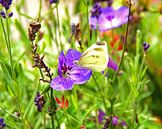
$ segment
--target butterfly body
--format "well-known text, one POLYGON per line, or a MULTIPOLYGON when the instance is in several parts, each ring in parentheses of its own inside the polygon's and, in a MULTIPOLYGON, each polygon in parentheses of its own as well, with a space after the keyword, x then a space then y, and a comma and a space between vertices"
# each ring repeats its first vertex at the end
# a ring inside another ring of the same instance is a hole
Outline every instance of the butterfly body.
POLYGON ((106 66, 107 68, 108 58, 108 52, 107 45, 105 41, 101 41, 103 42, 98 42, 95 44, 94 44, 85 51, 80 58, 78 62, 78 66, 79 64, 80 66, 88 68, 94 71, 99 72, 105 70, 106 66))

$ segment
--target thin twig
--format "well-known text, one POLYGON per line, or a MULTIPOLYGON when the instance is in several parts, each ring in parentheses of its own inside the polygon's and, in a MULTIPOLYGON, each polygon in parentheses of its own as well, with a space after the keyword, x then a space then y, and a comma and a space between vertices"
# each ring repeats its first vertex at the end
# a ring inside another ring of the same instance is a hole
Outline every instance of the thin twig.
POLYGON ((121 58, 118 69, 117 70, 112 80, 112 85, 113 83, 114 82, 119 71, 121 67, 124 57, 124 55, 126 47, 128 34, 130 21, 131 10, 131 6, 132 6, 131 0, 129 0, 129 4, 128 2, 129 6, 129 8, 128 21, 126 29, 126 33, 124 41, 124 45, 121 58))

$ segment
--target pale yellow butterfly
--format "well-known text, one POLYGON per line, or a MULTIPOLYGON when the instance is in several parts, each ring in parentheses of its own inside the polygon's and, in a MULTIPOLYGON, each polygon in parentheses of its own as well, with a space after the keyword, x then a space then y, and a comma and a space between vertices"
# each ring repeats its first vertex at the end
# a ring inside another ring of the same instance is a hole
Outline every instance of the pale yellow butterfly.
POLYGON ((89 47, 82 55, 79 60, 77 64, 83 67, 91 69, 93 71, 99 72, 104 71, 107 66, 107 64, 109 60, 108 52, 107 43, 105 41, 101 41, 99 42, 98 42, 89 47))

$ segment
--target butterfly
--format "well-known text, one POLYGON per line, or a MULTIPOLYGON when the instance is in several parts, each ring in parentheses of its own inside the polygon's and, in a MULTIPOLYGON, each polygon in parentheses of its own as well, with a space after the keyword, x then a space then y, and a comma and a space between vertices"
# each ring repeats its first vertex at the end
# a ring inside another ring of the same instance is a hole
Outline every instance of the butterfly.
POLYGON ((109 58, 108 53, 107 43, 105 41, 101 41, 99 42, 98 42, 89 47, 81 56, 77 64, 80 66, 91 69, 92 71, 99 72, 104 71, 107 66, 109 58))

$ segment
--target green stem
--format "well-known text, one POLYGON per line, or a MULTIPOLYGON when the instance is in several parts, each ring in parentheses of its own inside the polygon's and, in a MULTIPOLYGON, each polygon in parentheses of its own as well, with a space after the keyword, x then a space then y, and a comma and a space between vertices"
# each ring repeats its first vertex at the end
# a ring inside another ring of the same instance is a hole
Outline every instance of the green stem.
POLYGON ((39 20, 41 18, 41 14, 42 6, 42 0, 40 0, 39 4, 40 2, 39 6, 38 17, 39 20))
POLYGON ((102 100, 106 111, 107 113, 107 107, 105 99, 105 97, 102 90, 96 80, 94 76, 92 74, 92 77, 95 83, 99 90, 100 91, 102 100))
POLYGON ((8 111, 0 105, 0 107, 4 112, 13 117, 17 119, 19 119, 19 117, 17 117, 8 111))
POLYGON ((128 34, 130 21, 131 9, 132 4, 131 6, 131 0, 129 0, 129 8, 128 21, 126 29, 126 33, 124 41, 124 45, 121 58, 118 69, 117 70, 112 80, 112 84, 114 82, 119 71, 121 67, 124 57, 124 55, 126 47, 128 34))
POLYGON ((135 98, 135 103, 133 116, 133 127, 135 127, 136 116, 137 108, 137 98, 135 98))
MULTIPOLYGON (((57 48, 58 52, 60 52, 59 45, 57 38, 57 27, 56 18, 51 15, 53 22, 54 28, 54 32, 55 36, 54 37, 57 48)), ((53 13, 53 15, 54 15, 54 14, 53 13)))
MULTIPOLYGON (((53 93, 53 89, 51 87, 50 91, 51 101, 51 113, 52 111, 51 116, 52 129, 55 129, 54 121, 53 108, 54 107, 55 108, 54 105, 53 100, 54 102, 53 93)), ((54 109, 54 110, 55 110, 56 109, 54 109)))
POLYGON ((89 0, 87 0, 86 5, 86 11, 87 21, 87 25, 88 37, 88 44, 90 41, 90 33, 89 20, 89 13, 88 9, 89 5, 89 0))
MULTIPOLYGON (((14 74, 13 61, 12 57, 11 44, 9 32, 9 28, 8 19, 6 16, 7 33, 6 31, 3 23, 3 21, 1 17, 0 20, 1 18, 1 23, 4 35, 6 43, 7 48, 9 55, 10 62, 11 68, 11 77, 14 78, 14 74)), ((12 87, 12 86, 9 87, 11 88, 13 95, 14 93, 14 98, 18 107, 19 112, 22 120, 25 128, 26 128, 25 119, 23 119, 23 117, 20 104, 18 100, 18 98, 15 93, 12 87)))
POLYGON ((61 49, 62 50, 63 50, 63 46, 61 42, 61 35, 60 26, 59 13, 58 8, 59 2, 56 7, 57 20, 58 28, 59 37, 59 41, 61 49))
MULTIPOLYGON (((8 17, 6 17, 7 33, 8 43, 8 45, 9 49, 8 49, 10 61, 11 69, 11 73, 13 79, 14 77, 14 72, 13 61, 12 56, 11 43, 10 39, 9 28, 8 17)), ((7 15, 7 10, 6 13, 7 15)))
POLYGON ((9 48, 7 38, 7 34, 4 26, 2 17, 0 17, 1 21, 1 23, 4 35, 5 39, 6 47, 7 45, 7 50, 9 50, 9 48))

